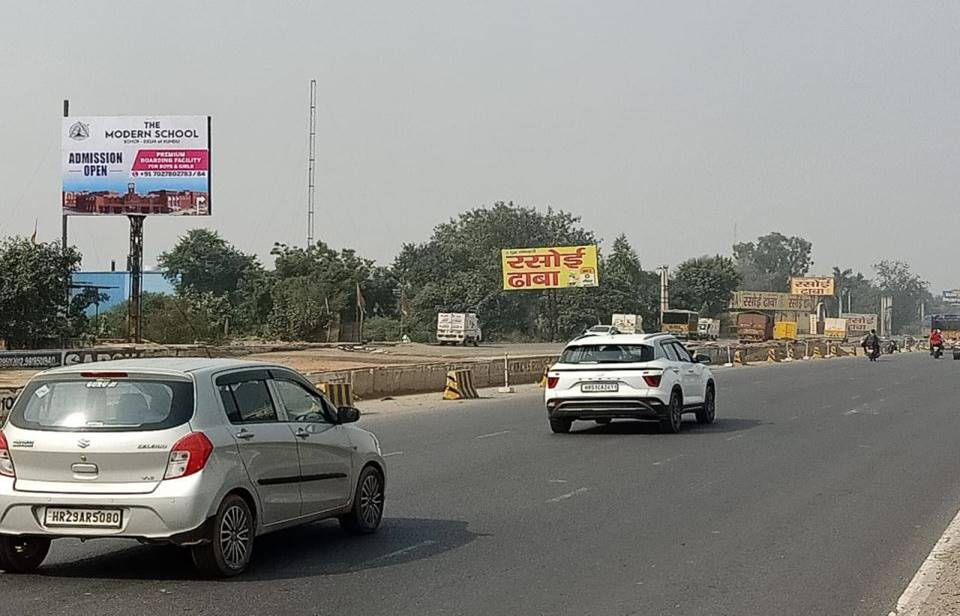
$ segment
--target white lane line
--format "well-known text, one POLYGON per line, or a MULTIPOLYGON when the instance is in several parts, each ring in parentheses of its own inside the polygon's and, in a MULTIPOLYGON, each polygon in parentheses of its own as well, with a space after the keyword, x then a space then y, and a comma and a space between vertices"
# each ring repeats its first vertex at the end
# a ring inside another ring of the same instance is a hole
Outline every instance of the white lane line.
POLYGON ((475 439, 483 439, 507 434, 511 431, 505 430, 501 431, 482 435, 476 436, 475 439))
POLYGON ((856 414, 859 414, 860 411, 856 409, 852 409, 843 413, 843 415, 848 416, 856 414))
POLYGON ((736 435, 729 437, 724 440, 729 441, 735 440, 741 438, 746 435, 741 433, 741 434, 736 435))
POLYGON ((958 512, 900 597, 894 609, 890 612, 888 616, 905 616, 918 614, 921 610, 935 587, 942 573, 943 568, 949 563, 948 551, 958 549, 957 545, 960 540, 960 512, 958 512))
POLYGON ((550 478, 549 483, 560 484, 564 484, 569 482, 567 480, 559 479, 551 479, 550 478))
POLYGON ((800 417, 797 415, 795 415, 789 418, 790 421, 796 420, 800 417))
POLYGON ((861 398, 861 395, 859 394, 855 395, 852 395, 850 399, 853 400, 855 400, 861 398))
POLYGON ((588 491, 588 488, 582 487, 571 492, 549 499, 544 502, 549 503, 555 503, 571 498, 576 495, 584 493, 588 491))
POLYGON ((683 456, 683 454, 681 454, 676 456, 657 461, 652 463, 654 466, 658 466, 664 463, 668 463, 683 456))
POLYGON ((393 452, 382 454, 383 459, 384 458, 390 457, 393 456, 402 455, 405 453, 402 451, 395 451, 397 452, 393 452))
POLYGON ((427 540, 378 557, 367 562, 368 564, 397 557, 422 548, 435 544, 436 542, 432 540, 427 540))

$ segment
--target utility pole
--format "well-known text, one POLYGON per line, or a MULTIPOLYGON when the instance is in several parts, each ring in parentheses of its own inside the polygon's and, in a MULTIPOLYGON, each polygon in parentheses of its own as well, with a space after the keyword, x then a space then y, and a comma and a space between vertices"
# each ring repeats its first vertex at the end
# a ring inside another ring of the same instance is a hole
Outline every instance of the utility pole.
POLYGON ((660 274, 660 323, 662 328, 664 313, 669 310, 669 301, 668 274, 669 270, 667 265, 663 265, 656 269, 660 274))
POLYGON ((309 120, 310 124, 309 137, 308 189, 307 237, 307 248, 313 245, 314 241, 315 195, 315 147, 316 125, 316 79, 310 80, 310 97, 309 120))

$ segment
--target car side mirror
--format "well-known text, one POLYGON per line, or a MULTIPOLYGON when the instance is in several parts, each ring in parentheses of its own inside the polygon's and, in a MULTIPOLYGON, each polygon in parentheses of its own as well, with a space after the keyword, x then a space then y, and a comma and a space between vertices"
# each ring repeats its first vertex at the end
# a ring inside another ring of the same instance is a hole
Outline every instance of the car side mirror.
POLYGON ((337 409, 337 421, 341 424, 357 422, 360 418, 361 412, 354 407, 344 406, 337 409))
POLYGON ((711 364, 712 360, 710 356, 703 354, 695 354, 694 357, 694 362, 702 364, 711 364))

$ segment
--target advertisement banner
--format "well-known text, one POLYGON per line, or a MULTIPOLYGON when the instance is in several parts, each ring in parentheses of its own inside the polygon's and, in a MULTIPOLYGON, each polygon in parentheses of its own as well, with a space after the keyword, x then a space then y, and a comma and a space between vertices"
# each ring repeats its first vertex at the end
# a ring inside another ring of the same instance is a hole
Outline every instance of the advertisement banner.
POLYGON ((847 332, 847 318, 825 318, 824 333, 828 338, 842 339, 846 338, 847 332))
POLYGON ((737 291, 733 295, 730 305, 731 310, 763 310, 778 311, 811 312, 816 308, 817 298, 813 296, 770 292, 737 291))
POLYGON ((8 351, 0 352, 0 369, 35 369, 39 370, 62 366, 62 352, 55 350, 41 350, 39 351, 8 351))
POLYGON ((117 117, 67 117, 62 119, 62 208, 65 215, 209 215, 211 211, 210 190, 210 120, 208 116, 121 116, 117 117))
POLYGON ((952 290, 944 290, 942 294, 942 299, 944 303, 955 305, 960 305, 960 289, 956 289, 952 290))
POLYGON ((595 245, 536 248, 506 249, 501 251, 504 290, 518 290, 578 287, 595 287, 599 285, 597 250, 595 245))
POLYGON ((796 295, 831 296, 835 295, 835 281, 833 277, 790 277, 790 293, 796 295))
POLYGON ((847 322, 847 328, 848 334, 866 334, 872 329, 878 329, 878 315, 874 314, 864 314, 848 313, 843 316, 847 322))

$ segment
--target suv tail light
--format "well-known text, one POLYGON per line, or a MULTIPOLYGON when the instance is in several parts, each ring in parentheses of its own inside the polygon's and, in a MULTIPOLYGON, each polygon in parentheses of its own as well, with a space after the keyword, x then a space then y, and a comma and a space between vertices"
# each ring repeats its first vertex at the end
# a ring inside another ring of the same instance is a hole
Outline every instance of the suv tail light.
POLYGON ((171 450, 166 470, 163 479, 169 479, 183 477, 193 474, 203 469, 213 450, 213 445, 203 432, 192 432, 176 442, 171 450))
POLYGON ((648 375, 643 375, 643 379, 649 387, 659 387, 661 380, 663 374, 650 374, 648 375))
POLYGON ((554 377, 548 376, 547 381, 547 387, 548 389, 552 389, 556 387, 558 383, 559 379, 559 377, 554 377))
POLYGON ((0 432, 0 475, 10 477, 14 477, 15 473, 12 459, 10 455, 7 441, 5 436, 1 430, 0 432))

